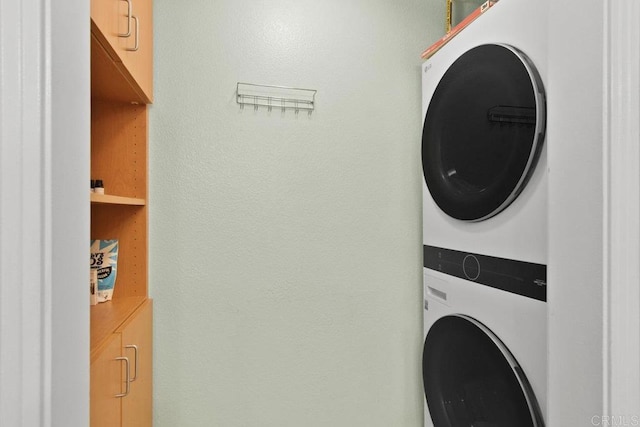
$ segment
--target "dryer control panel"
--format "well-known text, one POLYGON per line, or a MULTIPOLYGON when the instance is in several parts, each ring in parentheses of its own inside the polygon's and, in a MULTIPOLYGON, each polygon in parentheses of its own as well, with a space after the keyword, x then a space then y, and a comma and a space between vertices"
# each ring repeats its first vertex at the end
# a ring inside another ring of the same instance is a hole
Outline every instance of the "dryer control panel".
POLYGON ((527 297, 546 302, 546 265, 531 263, 515 260, 459 251, 437 247, 424 245, 424 267, 433 270, 456 277, 527 297))

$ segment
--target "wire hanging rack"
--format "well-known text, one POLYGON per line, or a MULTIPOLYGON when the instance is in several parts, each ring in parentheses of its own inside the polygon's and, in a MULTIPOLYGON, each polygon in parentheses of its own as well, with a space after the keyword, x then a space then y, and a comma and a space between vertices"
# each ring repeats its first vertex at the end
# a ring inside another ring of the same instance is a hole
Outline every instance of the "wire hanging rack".
POLYGON ((283 112, 288 109, 293 109, 297 114, 300 110, 307 111, 310 115, 315 107, 315 96, 318 90, 280 86, 266 85, 238 82, 236 89, 236 101, 243 109, 245 105, 252 105, 256 111, 260 107, 266 107, 270 111, 274 108, 279 108, 283 112))

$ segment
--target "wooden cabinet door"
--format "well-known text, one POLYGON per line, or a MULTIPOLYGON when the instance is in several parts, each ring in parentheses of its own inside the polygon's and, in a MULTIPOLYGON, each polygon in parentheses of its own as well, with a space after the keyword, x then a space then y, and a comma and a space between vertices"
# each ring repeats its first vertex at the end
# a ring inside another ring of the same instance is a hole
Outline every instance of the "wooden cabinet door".
POLYGON ((114 62, 121 64, 123 73, 133 86, 143 94, 147 102, 152 102, 153 90, 152 65, 153 61, 153 27, 152 0, 91 0, 92 33, 105 49, 114 62), (129 16, 129 7, 131 11, 131 20, 129 16), (119 35, 130 33, 125 37, 119 35))
POLYGON ((131 360, 130 376, 131 374, 130 392, 128 396, 122 399, 122 427, 150 427, 152 423, 152 300, 147 300, 121 329, 122 339, 122 354, 131 360))
POLYGON ((133 40, 134 29, 129 27, 130 35, 127 37, 120 37, 120 34, 125 34, 128 29, 128 7, 129 3, 125 0, 91 0, 91 8, 92 30, 93 32, 115 62, 122 62, 123 47, 126 47, 126 41, 129 39, 133 40))
POLYGON ((152 0, 131 0, 134 19, 132 23, 132 39, 122 43, 127 46, 121 46, 124 53, 122 61, 151 103, 153 96, 153 72, 152 68, 153 60, 153 23, 152 0), (126 50, 128 48, 134 49, 137 38, 138 48, 136 51, 126 50))
POLYGON ((119 426, 121 421, 121 406, 122 398, 116 397, 116 395, 123 393, 125 389, 124 381, 122 376, 124 361, 116 359, 121 355, 121 340, 119 334, 113 334, 112 338, 107 342, 97 358, 92 361, 90 369, 90 423, 91 427, 110 427, 119 426))

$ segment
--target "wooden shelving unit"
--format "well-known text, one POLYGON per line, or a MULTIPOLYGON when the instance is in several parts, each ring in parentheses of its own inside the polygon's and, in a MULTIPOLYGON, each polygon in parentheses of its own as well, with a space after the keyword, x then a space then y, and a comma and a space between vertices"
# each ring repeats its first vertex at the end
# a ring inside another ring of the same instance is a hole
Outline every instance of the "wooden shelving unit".
POLYGON ((91 178, 103 180, 105 194, 91 193, 91 239, 118 239, 119 245, 116 282, 112 300, 90 307, 91 427, 112 427, 123 426, 150 427, 152 423, 152 302, 148 297, 148 106, 152 99, 152 17, 151 0, 91 0, 91 178), (131 30, 129 37, 119 37, 128 26, 131 30), (134 372, 138 374, 137 378, 131 378, 134 372))

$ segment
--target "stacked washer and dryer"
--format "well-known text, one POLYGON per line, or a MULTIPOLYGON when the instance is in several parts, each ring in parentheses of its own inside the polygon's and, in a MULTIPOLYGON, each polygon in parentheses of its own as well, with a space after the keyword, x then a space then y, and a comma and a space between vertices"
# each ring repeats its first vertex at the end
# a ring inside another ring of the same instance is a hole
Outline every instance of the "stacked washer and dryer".
POLYGON ((546 273, 547 249, 547 171, 545 141, 545 80, 547 49, 547 1, 500 0, 423 64, 423 115, 422 160, 423 164, 424 326, 423 376, 425 397, 425 427, 511 427, 544 426, 546 414, 547 336, 546 273))

